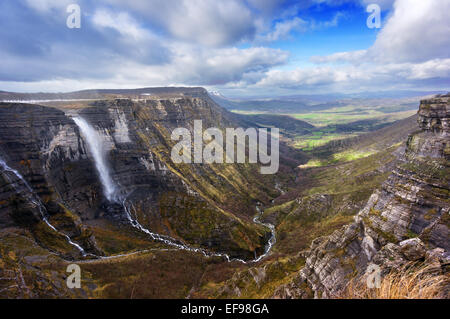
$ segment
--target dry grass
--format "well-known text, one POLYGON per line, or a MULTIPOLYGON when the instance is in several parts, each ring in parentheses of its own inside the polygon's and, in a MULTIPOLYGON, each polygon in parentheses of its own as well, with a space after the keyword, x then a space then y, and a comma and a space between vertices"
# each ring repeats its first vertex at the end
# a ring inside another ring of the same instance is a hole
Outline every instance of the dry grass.
POLYGON ((368 288, 366 284, 365 280, 352 280, 347 286, 339 298, 348 299, 448 299, 450 288, 450 277, 449 273, 443 274, 437 271, 435 267, 429 266, 416 267, 415 265, 409 264, 397 270, 393 271, 382 278, 380 288, 368 288))

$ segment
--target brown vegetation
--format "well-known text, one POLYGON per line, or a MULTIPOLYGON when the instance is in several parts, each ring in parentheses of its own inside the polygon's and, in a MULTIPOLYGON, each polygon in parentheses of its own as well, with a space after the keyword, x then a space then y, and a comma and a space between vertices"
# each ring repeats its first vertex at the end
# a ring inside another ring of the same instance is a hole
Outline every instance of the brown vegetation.
POLYGON ((365 280, 356 280, 350 281, 346 288, 338 298, 351 299, 442 299, 448 299, 450 290, 450 275, 447 273, 443 274, 432 265, 418 267, 409 264, 396 270, 392 271, 382 278, 380 288, 368 288, 365 280))

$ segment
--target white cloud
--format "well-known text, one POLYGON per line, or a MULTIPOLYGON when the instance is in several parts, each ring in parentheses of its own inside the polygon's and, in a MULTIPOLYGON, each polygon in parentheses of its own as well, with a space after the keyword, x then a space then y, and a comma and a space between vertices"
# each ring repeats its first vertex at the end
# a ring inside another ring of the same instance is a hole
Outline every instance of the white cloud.
POLYGON ((123 36, 131 37, 136 40, 141 40, 149 36, 149 32, 145 29, 139 26, 139 25, 128 13, 124 12, 114 13, 105 9, 101 9, 97 10, 92 18, 94 25, 99 28, 110 28, 115 30, 123 36))
POLYGON ((380 32, 374 45, 369 51, 371 58, 379 61, 414 62, 423 62, 431 59, 448 57, 450 53, 450 21, 448 14, 450 11, 450 0, 397 0, 394 5, 394 11, 391 17, 387 20, 386 24, 380 32))
POLYGON ((265 33, 261 31, 265 28, 260 26, 260 33, 256 37, 255 42, 270 42, 287 39, 294 32, 305 32, 309 30, 316 30, 328 28, 332 27, 336 27, 341 19, 346 16, 341 12, 337 12, 331 20, 319 21, 311 20, 307 21, 298 17, 294 17, 289 19, 285 19, 276 23, 273 27, 269 28, 271 30, 265 33))
POLYGON ((448 87, 450 84, 450 80, 449 82, 450 74, 450 59, 435 59, 423 63, 411 65, 410 69, 411 71, 407 78, 412 79, 423 79, 434 78, 436 77, 446 79, 448 87))
POLYGON ((307 22, 301 18, 295 17, 294 19, 277 22, 271 32, 263 36, 260 36, 260 40, 267 41, 276 41, 288 37, 290 33, 294 31, 298 32, 306 30, 308 26, 307 22))
POLYGON ((386 86, 400 84, 409 85, 413 84, 417 81, 425 80, 440 79, 442 86, 450 85, 450 58, 445 59, 436 59, 420 63, 401 63, 379 64, 347 65, 338 67, 336 66, 328 66, 301 68, 286 71, 278 70, 271 70, 267 72, 265 77, 254 86, 257 87, 274 87, 304 89, 309 87, 322 88, 336 88, 357 89, 363 87, 374 89, 379 89, 386 88, 386 86))
POLYGON ((255 23, 256 18, 244 2, 236 0, 219 1, 205 0, 130 0, 125 2, 121 0, 102 0, 103 2, 134 11, 135 14, 147 17, 148 23, 163 29, 168 34, 179 40, 211 46, 220 46, 233 44, 239 41, 253 38, 257 28, 255 23))
POLYGON ((233 42, 240 39, 241 36, 252 36, 255 30, 251 13, 242 3, 233 0, 223 1, 184 0, 180 6, 180 11, 176 12, 172 11, 167 18, 167 27, 174 36, 180 39, 199 42, 203 44, 214 46, 233 42))
POLYGON ((12 82, 0 81, 1 86, 3 90, 36 91, 57 91, 77 90, 91 88, 129 88, 147 86, 174 85, 197 85, 212 86, 217 85, 244 86, 258 82, 271 67, 285 63, 288 54, 280 50, 261 47, 245 49, 230 48, 224 49, 205 50, 179 43, 171 48, 174 56, 170 63, 162 64, 148 65, 137 63, 133 60, 117 60, 108 64, 110 68, 103 70, 104 77, 94 80, 88 76, 84 78, 72 79, 65 77, 39 81, 27 82, 16 81, 12 82))
POLYGON ((41 13, 47 13, 53 9, 57 9, 59 10, 63 9, 65 10, 69 4, 74 3, 74 1, 72 0, 25 0, 25 2, 28 6, 41 13))
POLYGON ((256 47, 245 49, 230 48, 209 50, 201 49, 187 45, 178 44, 173 47, 174 58, 170 66, 162 66, 157 68, 165 74, 166 81, 171 82, 190 84, 211 85, 222 85, 233 82, 238 82, 244 79, 248 80, 257 81, 262 77, 264 73, 272 67, 285 63, 288 57, 287 53, 280 50, 261 47, 256 47))
POLYGON ((367 53, 367 50, 357 50, 359 51, 339 52, 326 56, 313 56, 309 59, 315 63, 331 63, 338 62, 361 61, 361 59, 365 57, 367 53))
POLYGON ((331 20, 327 21, 311 21, 311 29, 321 29, 325 28, 334 27, 338 26, 340 20, 346 16, 343 12, 337 12, 331 20))

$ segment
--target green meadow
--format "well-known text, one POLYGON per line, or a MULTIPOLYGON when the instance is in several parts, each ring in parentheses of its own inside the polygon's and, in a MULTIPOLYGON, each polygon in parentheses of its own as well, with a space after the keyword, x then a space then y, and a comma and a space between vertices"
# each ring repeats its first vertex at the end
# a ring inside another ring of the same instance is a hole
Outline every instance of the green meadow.
POLYGON ((285 126, 280 131, 285 141, 290 145, 311 155, 312 159, 308 163, 303 166, 308 167, 313 167, 327 165, 342 162, 352 161, 369 156, 374 153, 370 150, 348 150, 340 152, 331 152, 334 154, 324 158, 321 156, 317 156, 317 150, 334 146, 327 146, 330 142, 339 143, 339 141, 375 131, 397 121, 411 116, 417 112, 416 110, 407 110, 403 107, 399 107, 395 105, 363 106, 357 104, 335 107, 331 107, 328 109, 302 113, 272 113, 265 111, 251 110, 253 111, 233 110, 234 113, 251 116, 262 114, 266 116, 275 115, 284 115, 305 122, 314 126, 300 132, 285 126))

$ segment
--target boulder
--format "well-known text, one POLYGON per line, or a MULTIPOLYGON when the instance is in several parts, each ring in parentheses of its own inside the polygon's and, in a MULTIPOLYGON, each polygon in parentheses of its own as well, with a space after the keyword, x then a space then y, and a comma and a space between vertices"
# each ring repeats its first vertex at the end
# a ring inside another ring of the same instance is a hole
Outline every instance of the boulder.
POLYGON ((407 260, 414 261, 416 261, 425 257, 425 255, 426 251, 425 246, 422 241, 418 238, 414 238, 406 240, 405 240, 399 243, 400 249, 400 250, 407 260))

